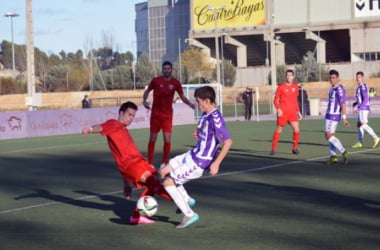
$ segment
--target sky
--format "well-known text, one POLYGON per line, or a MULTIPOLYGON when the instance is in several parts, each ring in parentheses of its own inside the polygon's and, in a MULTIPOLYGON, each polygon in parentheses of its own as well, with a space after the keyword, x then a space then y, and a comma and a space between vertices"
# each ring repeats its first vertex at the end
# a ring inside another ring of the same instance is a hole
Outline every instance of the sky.
MULTIPOLYGON (((70 52, 75 52, 79 49, 86 53, 91 47, 95 49, 104 46, 104 33, 108 38, 112 38, 112 43, 113 49, 123 53, 130 50, 136 56, 136 36, 134 28, 135 20, 135 3, 146 2, 143 0, 31 0, 33 17, 34 46, 49 54, 53 53, 57 54, 63 50, 67 53, 70 52)), ((26 44, 26 0, 0 0, 0 42, 4 40, 12 42, 11 19, 13 19, 14 44, 26 44), (15 12, 20 16, 12 18, 3 16, 9 12, 15 12)))

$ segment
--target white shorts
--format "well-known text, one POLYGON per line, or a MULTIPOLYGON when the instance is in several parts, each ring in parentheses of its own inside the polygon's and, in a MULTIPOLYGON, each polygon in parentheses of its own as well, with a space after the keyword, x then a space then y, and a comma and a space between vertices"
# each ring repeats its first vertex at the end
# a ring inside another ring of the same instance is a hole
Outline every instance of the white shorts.
POLYGON ((204 169, 201 168, 197 166, 194 162, 191 157, 190 151, 187 151, 189 152, 177 156, 171 159, 170 158, 169 164, 171 167, 170 176, 175 180, 176 184, 184 184, 190 180, 199 178, 203 175, 204 169))
POLYGON ((369 110, 360 110, 358 113, 357 121, 361 123, 368 123, 368 118, 369 110))
POLYGON ((334 133, 335 133, 337 126, 339 122, 337 121, 326 119, 325 122, 325 132, 334 133))

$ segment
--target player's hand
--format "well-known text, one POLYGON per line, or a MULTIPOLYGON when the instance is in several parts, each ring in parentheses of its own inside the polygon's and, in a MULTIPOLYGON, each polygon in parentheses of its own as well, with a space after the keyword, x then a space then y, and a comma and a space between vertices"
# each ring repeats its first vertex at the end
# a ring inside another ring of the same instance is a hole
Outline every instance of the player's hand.
POLYGON ((278 109, 277 111, 277 115, 278 117, 282 117, 283 115, 283 113, 281 109, 278 109))
POLYGON ((129 184, 128 182, 124 182, 123 193, 124 197, 129 200, 131 198, 132 192, 132 188, 129 184))
POLYGON ((193 136, 197 141, 198 139, 198 130, 194 130, 192 134, 193 134, 193 136))
POLYGON ((82 131, 82 135, 87 135, 89 132, 90 134, 91 128, 83 128, 82 131))
POLYGON ((298 120, 302 120, 303 118, 302 114, 299 112, 297 113, 298 119, 298 120))
POLYGON ((348 120, 347 119, 343 119, 343 123, 345 126, 346 127, 350 127, 350 124, 348 120))
POLYGON ((143 104, 146 109, 150 109, 150 105, 149 102, 145 101, 144 100, 143 104))
POLYGON ((195 107, 197 106, 193 103, 190 103, 189 106, 193 109, 197 108, 195 107))
POLYGON ((218 164, 214 162, 213 162, 210 167, 210 169, 209 174, 212 175, 216 175, 218 173, 219 169, 219 164, 218 164))

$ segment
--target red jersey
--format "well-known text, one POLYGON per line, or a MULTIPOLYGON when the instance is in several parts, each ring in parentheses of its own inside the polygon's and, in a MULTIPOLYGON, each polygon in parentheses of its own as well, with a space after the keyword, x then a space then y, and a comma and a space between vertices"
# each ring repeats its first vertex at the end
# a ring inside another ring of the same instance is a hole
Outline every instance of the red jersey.
POLYGON ((298 85, 295 83, 288 84, 284 81, 283 83, 279 85, 276 91, 276 92, 273 103, 276 108, 276 109, 280 109, 285 113, 295 111, 296 113, 299 112, 298 101, 298 85))
POLYGON ((134 165, 138 162, 142 160, 146 161, 135 144, 133 139, 125 125, 117 120, 111 119, 100 125, 102 126, 102 130, 101 134, 104 136, 107 136, 107 140, 111 151, 113 155, 120 172, 125 173, 127 168, 134 165))
POLYGON ((148 91, 154 90, 153 97, 152 111, 151 116, 158 116, 162 118, 172 119, 173 113, 173 102, 175 91, 180 95, 178 96, 183 96, 183 91, 181 83, 176 79, 172 77, 168 80, 165 80, 163 76, 160 76, 153 79, 150 83, 148 87, 148 91))

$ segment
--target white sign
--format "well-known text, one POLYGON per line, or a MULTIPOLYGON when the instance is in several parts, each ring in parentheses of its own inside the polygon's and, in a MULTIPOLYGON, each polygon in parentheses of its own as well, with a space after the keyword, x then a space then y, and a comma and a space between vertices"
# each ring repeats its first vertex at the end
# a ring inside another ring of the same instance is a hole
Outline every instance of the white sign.
POLYGON ((353 0, 354 4, 355 13, 355 17, 364 17, 379 16, 380 18, 380 0, 353 0))

